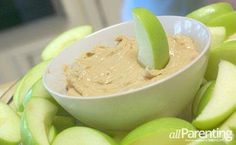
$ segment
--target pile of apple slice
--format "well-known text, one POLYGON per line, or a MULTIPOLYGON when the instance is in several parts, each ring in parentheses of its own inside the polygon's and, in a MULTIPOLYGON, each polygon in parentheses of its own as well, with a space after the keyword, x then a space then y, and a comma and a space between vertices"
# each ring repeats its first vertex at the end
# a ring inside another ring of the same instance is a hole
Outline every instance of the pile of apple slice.
POLYGON ((20 142, 24 145, 47 145, 51 144, 57 134, 58 133, 65 129, 76 125, 76 120, 61 107, 57 104, 55 100, 51 97, 44 87, 42 83, 42 76, 45 70, 47 65, 53 57, 57 55, 67 46, 93 32, 91 26, 81 26, 72 29, 65 32, 60 35, 49 44, 44 50, 42 54, 42 62, 33 67, 30 71, 17 82, 17 87, 13 99, 13 104, 9 106, 0 101, 0 145, 18 145, 20 142))
POLYGON ((235 58, 236 52, 236 35, 234 35, 236 31, 236 11, 234 11, 233 7, 228 3, 220 2, 203 7, 187 15, 187 17, 189 17, 198 20, 208 26, 210 31, 212 34, 212 46, 210 50, 210 54, 209 63, 206 74, 205 76, 207 80, 215 80, 217 75, 218 69, 218 65, 221 59, 223 59, 231 62, 235 64, 236 64, 236 56, 235 58))
MULTIPOLYGON (((49 61, 63 50, 67 46, 91 33, 92 30, 90 26, 77 27, 62 34, 49 44, 42 54, 42 62, 31 69, 25 76, 21 78, 17 84, 17 88, 14 94, 13 102, 14 104, 10 106, 0 102, 0 145, 17 145, 21 143, 24 145, 116 145, 118 144, 125 145, 211 145, 236 144, 236 138, 231 142, 210 142, 203 140, 198 140, 191 142, 186 140, 186 138, 170 139, 170 134, 179 129, 185 128, 191 131, 198 129, 208 130, 220 127, 220 129, 229 129, 236 132, 236 65, 236 13, 228 3, 217 3, 199 9, 191 13, 187 16, 198 20, 207 25, 212 33, 212 44, 210 52, 210 58, 206 75, 207 82, 203 84, 196 96, 193 105, 193 111, 194 119, 192 124, 184 120, 177 118, 161 118, 146 123, 129 132, 107 132, 109 135, 95 129, 89 128, 80 124, 58 104, 45 89, 42 83, 42 75, 49 61)), ((150 12, 144 9, 138 8, 133 11, 136 26, 137 40, 143 49, 139 56, 140 62, 151 68, 159 69, 164 67, 168 62, 169 57, 167 40, 164 31, 157 18, 150 12), (154 30, 161 35, 150 34, 154 30), (152 21, 147 23, 147 18, 152 21)))
MULTIPOLYGON (((196 128, 203 130, 209 130, 219 128, 223 130, 226 129, 232 130, 236 134, 236 114, 235 116, 236 108, 236 43, 236 13, 233 9, 231 5, 227 3, 216 3, 199 9, 191 13, 187 16, 195 19, 200 21, 208 26, 212 34, 212 46, 209 53, 209 60, 207 69, 205 77, 208 82, 202 85, 202 86, 198 92, 193 103, 193 114, 195 118, 192 123, 196 128)), ((227 144, 236 144, 236 137, 232 142, 227 142, 227 144)))

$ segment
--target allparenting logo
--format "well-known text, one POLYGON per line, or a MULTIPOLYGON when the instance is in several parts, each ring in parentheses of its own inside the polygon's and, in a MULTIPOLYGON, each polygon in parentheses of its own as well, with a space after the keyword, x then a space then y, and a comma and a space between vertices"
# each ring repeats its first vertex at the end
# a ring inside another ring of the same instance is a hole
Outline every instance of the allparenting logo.
POLYGON ((211 130, 204 131, 202 130, 190 130, 186 128, 182 128, 170 133, 169 136, 170 139, 186 139, 186 141, 202 140, 211 142, 212 141, 224 141, 228 142, 233 140, 233 132, 230 130, 220 130, 219 128, 211 130))

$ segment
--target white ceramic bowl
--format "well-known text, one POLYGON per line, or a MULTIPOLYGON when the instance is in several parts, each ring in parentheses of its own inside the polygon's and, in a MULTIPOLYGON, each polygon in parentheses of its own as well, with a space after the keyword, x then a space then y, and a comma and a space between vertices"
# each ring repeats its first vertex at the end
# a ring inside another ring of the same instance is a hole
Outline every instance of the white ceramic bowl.
POLYGON ((181 113, 192 100, 202 81, 208 59, 207 54, 210 43, 210 35, 208 29, 202 24, 194 20, 185 17, 171 16, 160 16, 159 18, 164 27, 165 31, 169 34, 181 34, 186 35, 194 39, 199 45, 199 56, 194 61, 175 73, 159 81, 140 88, 107 96, 87 97, 75 97, 66 95, 65 84, 65 77, 63 73, 63 66, 72 64, 75 60, 82 52, 87 51, 92 48, 97 44, 114 45, 114 39, 119 35, 134 36, 134 25, 132 21, 118 24, 101 30, 94 33, 68 47, 58 56, 51 61, 44 76, 44 84, 47 89, 60 105, 62 106, 77 119, 86 124, 93 127, 108 130, 129 130, 145 122, 159 117, 168 116, 175 116, 181 113))

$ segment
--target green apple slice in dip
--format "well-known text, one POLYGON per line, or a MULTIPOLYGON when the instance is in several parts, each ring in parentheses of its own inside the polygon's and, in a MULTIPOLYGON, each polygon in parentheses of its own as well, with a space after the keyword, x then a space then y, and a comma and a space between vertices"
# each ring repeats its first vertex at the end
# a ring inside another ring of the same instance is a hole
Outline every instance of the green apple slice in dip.
POLYGON ((136 38, 138 45, 138 59, 142 65, 143 64, 146 67, 153 69, 160 69, 164 68, 167 64, 169 60, 169 48, 167 39, 163 26, 155 15, 149 11, 143 8, 134 8, 133 11, 133 17, 135 25, 135 32, 136 38))

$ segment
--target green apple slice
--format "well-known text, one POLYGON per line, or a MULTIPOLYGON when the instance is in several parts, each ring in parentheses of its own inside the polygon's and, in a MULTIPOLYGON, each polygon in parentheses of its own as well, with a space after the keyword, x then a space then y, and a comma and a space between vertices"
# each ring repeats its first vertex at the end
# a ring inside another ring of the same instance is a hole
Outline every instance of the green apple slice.
POLYGON ((52 143, 56 137, 57 135, 57 131, 55 127, 53 126, 51 126, 50 130, 49 128, 48 139, 50 144, 52 144, 52 143))
POLYGON ((173 139, 174 138, 170 138, 170 134, 174 133, 180 129, 184 128, 192 131, 196 129, 188 122, 184 120, 176 118, 160 118, 162 119, 157 119, 149 122, 137 128, 132 131, 122 140, 121 145, 186 145, 189 141, 185 140, 187 139, 186 137, 173 139))
POLYGON ((46 68, 49 61, 44 61, 46 62, 41 62, 41 63, 33 67, 21 80, 18 85, 14 94, 13 100, 15 104, 18 111, 21 112, 24 110, 23 102, 24 98, 27 94, 31 88, 35 83, 36 82, 41 78, 46 68))
POLYGON ((232 41, 223 42, 220 46, 214 49, 210 52, 210 55, 208 64, 206 72, 205 77, 207 80, 215 80, 217 75, 218 69, 218 65, 221 60, 226 60, 234 64, 236 64, 236 40, 232 40, 232 41))
POLYGON ((72 117, 68 116, 55 116, 53 119, 53 124, 57 130, 59 132, 60 132, 68 128, 72 127, 76 125, 76 119, 72 117))
POLYGON ((197 117, 193 122, 194 126, 195 126, 200 129, 211 129, 216 127, 229 117, 232 112, 234 111, 236 103, 236 88, 235 90, 236 82, 236 66, 229 62, 225 61, 221 61, 219 65, 219 70, 215 86, 214 91, 210 100, 207 105, 204 109, 197 117))
POLYGON ((25 96, 23 102, 23 106, 25 107, 31 98, 36 97, 38 97, 46 99, 54 103, 56 103, 52 96, 49 93, 45 88, 43 85, 42 79, 40 79, 36 82, 35 83, 25 96))
POLYGON ((231 129, 235 130, 236 128, 236 112, 234 112, 220 127, 221 130, 230 130, 228 129, 232 130, 231 129))
POLYGON ((236 12, 230 12, 215 18, 211 20, 206 24, 209 26, 221 26, 225 27, 226 31, 226 36, 229 36, 236 32, 235 21, 236 23, 236 12))
POLYGON ((83 26, 81 26, 73 28, 61 34, 56 38, 49 43, 48 45, 43 51, 41 55, 42 60, 49 60, 56 56, 65 48, 70 45, 79 40, 92 33, 92 27, 87 25, 83 26))
POLYGON ((193 114, 195 117, 200 114, 205 107, 208 103, 210 99, 211 99, 215 84, 215 81, 211 81, 209 82, 208 82, 202 86, 196 95, 194 100, 193 103, 193 114))
POLYGON ((188 14, 187 17, 189 17, 197 20, 205 24, 210 20, 219 16, 223 14, 228 13, 234 11, 233 7, 228 3, 220 2, 218 3, 216 3, 205 6, 194 11, 188 14))
POLYGON ((38 80, 32 87, 32 96, 38 97, 42 97, 49 100, 53 99, 49 93, 45 88, 43 84, 43 83, 42 79, 38 80))
POLYGON ((103 133, 94 129, 89 128, 85 127, 73 127, 65 130, 58 134, 54 141, 52 145, 117 145, 110 137, 103 133))
POLYGON ((7 105, 1 102, 0 103, 0 145, 18 145, 21 139, 20 134, 20 119, 18 115, 7 105))
POLYGON ((225 140, 227 143, 227 145, 235 145, 236 143, 235 132, 236 134, 236 112, 234 112, 220 127, 221 130, 224 130, 229 131, 229 130, 233 131, 233 140, 226 140, 225 138, 225 140))
POLYGON ((211 41, 211 50, 217 47, 225 40, 226 36, 226 29, 223 27, 208 27, 209 31, 210 31, 212 40, 211 41))
POLYGON ((229 36, 229 38, 225 41, 229 41, 236 40, 236 33, 232 34, 234 35, 229 36))
POLYGON ((164 68, 167 64, 169 60, 169 50, 167 38, 164 30, 162 25, 156 16, 146 9, 142 8, 136 8, 134 9, 133 10, 133 17, 135 25, 135 33, 136 39, 138 46, 138 59, 142 65, 143 64, 146 67, 153 69, 160 69, 164 68))
POLYGON ((31 98, 27 106, 24 111, 21 122, 21 132, 22 140, 23 144, 28 145, 47 145, 51 144, 48 142, 50 142, 48 138, 49 131, 52 125, 52 121, 57 111, 57 106, 45 99, 39 98, 31 98))

